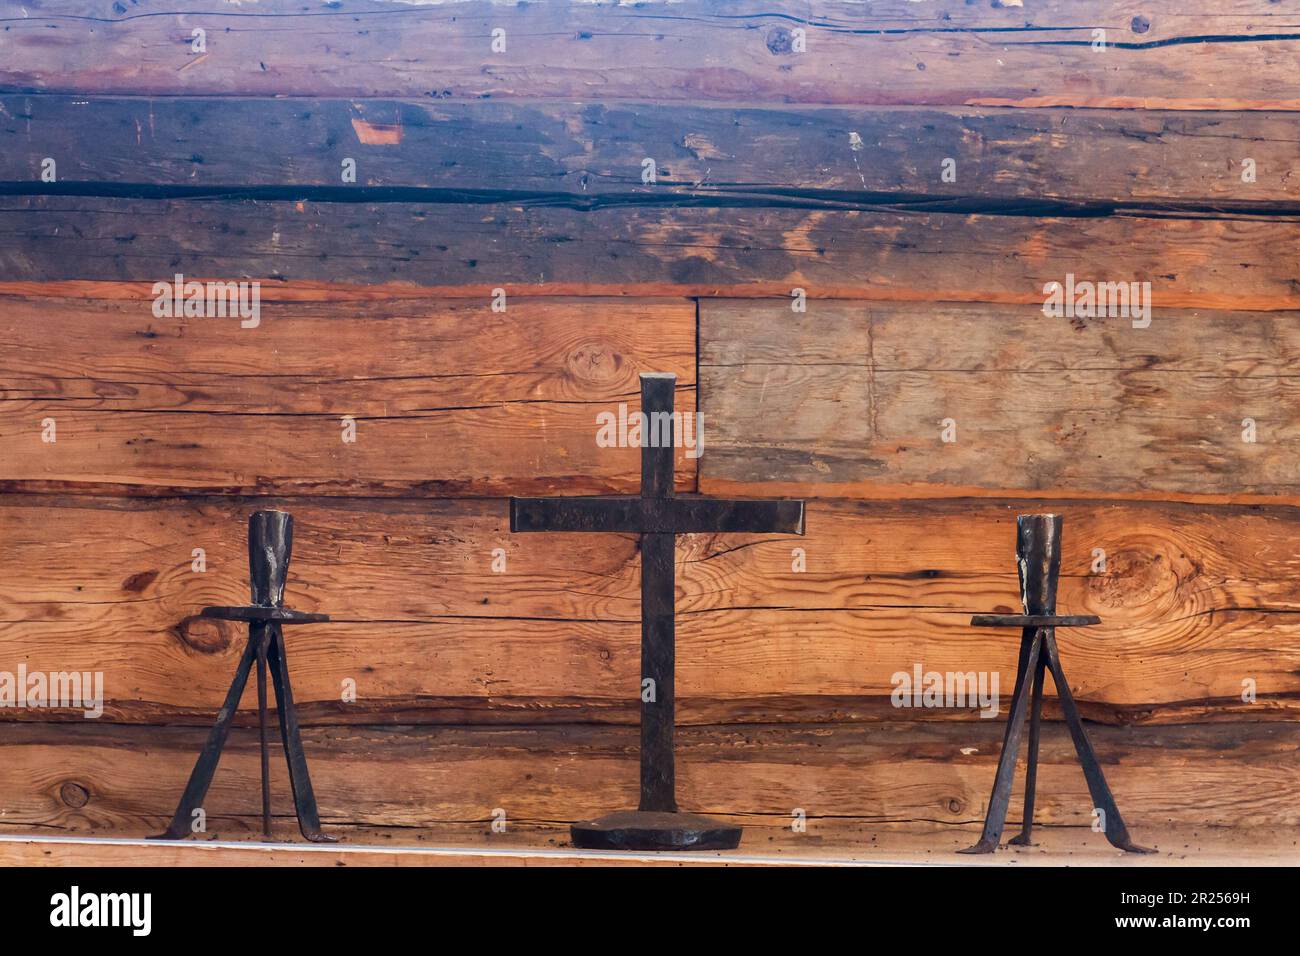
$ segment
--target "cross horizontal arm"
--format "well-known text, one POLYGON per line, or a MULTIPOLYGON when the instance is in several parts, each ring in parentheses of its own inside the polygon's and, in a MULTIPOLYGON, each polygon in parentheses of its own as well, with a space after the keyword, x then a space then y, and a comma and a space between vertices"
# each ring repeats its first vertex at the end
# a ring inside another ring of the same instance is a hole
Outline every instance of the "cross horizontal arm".
POLYGON ((629 496, 576 496, 540 498, 510 498, 511 532, 615 532, 638 533, 804 533, 804 504, 802 500, 779 499, 736 499, 679 497, 667 498, 644 498, 629 496))

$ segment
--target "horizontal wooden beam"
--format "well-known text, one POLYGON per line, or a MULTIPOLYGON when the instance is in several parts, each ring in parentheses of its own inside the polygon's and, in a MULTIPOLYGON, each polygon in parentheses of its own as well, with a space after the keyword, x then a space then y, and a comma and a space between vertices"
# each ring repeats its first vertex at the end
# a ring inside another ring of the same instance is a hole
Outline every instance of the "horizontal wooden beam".
MULTIPOLYGON (((924 843, 911 833, 894 841, 907 849, 881 854, 869 835, 832 824, 836 842, 828 846, 824 831, 815 839, 776 848, 766 844, 755 851, 739 850, 725 853, 585 851, 562 845, 568 838, 567 829, 555 826, 507 836, 487 830, 468 834, 469 827, 435 826, 425 831, 399 831, 396 840, 390 828, 331 827, 330 835, 344 842, 333 844, 301 843, 282 821, 276 821, 276 842, 257 842, 251 839, 158 841, 142 838, 94 837, 0 836, 0 865, 7 867, 60 866, 165 867, 476 867, 693 866, 697 867, 842 866, 906 861, 920 863, 937 850, 934 837, 924 843)), ((1069 860, 1070 865, 1080 865, 1079 851, 1099 864, 1110 855, 1098 849, 1090 853, 1081 832, 1063 832, 1050 862, 1069 860)), ((1269 832, 1249 832, 1245 839, 1252 863, 1268 862, 1269 832)), ((986 858, 963 865, 1011 865, 1011 859, 986 858)), ((1176 846, 1183 836, 1164 828, 1165 845, 1176 846)), ((1040 846, 1038 864, 1047 865, 1040 846)))
POLYGON ((259 279, 265 284, 305 281, 354 285, 425 286, 425 294, 489 299, 495 287, 517 296, 556 290, 579 295, 781 297, 787 302, 799 287, 812 297, 1043 304, 1047 282, 1065 282, 1069 274, 1095 282, 1150 282, 1154 302, 1164 308, 1279 310, 1300 308, 1291 259, 1278 253, 1300 241, 1300 215, 1176 217, 1109 213, 1080 217, 969 214, 883 208, 874 202, 803 208, 605 208, 586 211, 520 202, 475 204, 349 203, 166 200, 31 196, 0 200, 0 270, 13 283, 83 280, 143 282, 141 295, 180 272, 189 279, 259 279))
MULTIPOLYGON (((828 818, 806 821, 804 831, 766 827, 750 834, 736 851, 665 853, 573 850, 566 826, 553 823, 508 827, 504 833, 479 825, 436 824, 426 829, 330 826, 339 844, 302 843, 289 820, 274 821, 275 842, 267 843, 248 833, 229 840, 202 839, 168 842, 129 837, 23 835, 22 826, 1 828, 0 843, 0 866, 229 867, 270 866, 438 866, 565 866, 644 866, 695 867, 940 865, 945 867, 1114 866, 1118 852, 1084 826, 1037 826, 1032 848, 1004 847, 1002 853, 961 857, 955 852, 972 844, 977 833, 953 826, 894 825, 828 818)), ((1294 866, 1300 859, 1289 828, 1143 824, 1142 840, 1158 850, 1154 855, 1124 858, 1125 866, 1294 866)), ((753 828, 752 820, 736 816, 732 822, 753 828)))
POLYGON ((703 301, 700 307, 700 360, 704 418, 713 426, 701 467, 702 488, 711 493, 851 494, 866 497, 1018 494, 1147 497, 1248 496, 1300 501, 1300 470, 1291 448, 1300 437, 1300 399, 1291 370, 1300 360, 1300 332, 1296 314, 1193 312, 1157 309, 1142 317, 1046 317, 1038 306, 813 303, 802 314, 773 302, 703 301))
POLYGON ((1150 0, 1140 10, 1113 0, 1027 0, 1023 3, 972 4, 964 0, 859 4, 829 0, 738 3, 722 11, 705 0, 608 5, 565 3, 501 5, 484 2, 413 5, 367 0, 305 6, 289 0, 267 0, 255 9, 214 9, 202 0, 178 0, 159 10, 124 5, 119 12, 82 0, 49 12, 7 2, 0 60, 0 87, 13 91, 113 92, 165 96, 205 94, 699 100, 742 102, 1287 109, 1300 108, 1300 82, 1293 67, 1299 29, 1281 4, 1250 0, 1211 4, 1150 0))
MULTIPOLYGON (((398 831, 455 826, 490 829, 494 814, 510 828, 560 824, 627 807, 636 798, 637 730, 576 725, 537 729, 441 728, 311 728, 303 739, 324 826, 388 827, 398 831)), ((983 818, 1000 747, 1001 723, 989 721, 970 724, 825 727, 688 728, 677 735, 679 801, 684 809, 742 819, 757 847, 767 831, 788 830, 800 810, 814 835, 821 820, 892 826, 968 828, 983 818)), ((45 834, 141 835, 157 831, 170 815, 204 736, 201 729, 0 724, 0 797, 8 833, 23 825, 45 834)), ((1299 825, 1300 764, 1295 760, 1300 733, 1294 724, 1248 724, 1132 729, 1091 728, 1092 741, 1127 822, 1139 839, 1147 826, 1270 827, 1299 825)), ((207 839, 240 836, 261 827, 256 731, 237 729, 232 735, 205 802, 207 839)), ((1044 728, 1038 776, 1037 822, 1045 826, 1089 827, 1093 807, 1065 728, 1052 723, 1044 728)), ((272 759, 271 774, 276 834, 288 839, 294 830, 284 761, 272 759)), ((1018 819, 1022 795, 1015 793, 1010 818, 1018 819)))
MULTIPOLYGON (((511 535, 505 500, 419 502, 382 499, 155 500, 11 495, 0 498, 5 573, 0 579, 0 671, 101 673, 105 720, 206 725, 221 703, 247 632, 235 623, 196 618, 201 607, 247 600, 246 516, 257 507, 284 507, 295 516, 295 547, 286 600, 295 609, 332 614, 332 623, 297 628, 287 635, 297 700, 307 723, 635 723, 639 668, 639 563, 634 535, 511 535)), ((677 695, 683 723, 981 721, 978 698, 933 708, 892 694, 917 672, 996 678, 1002 718, 1015 680, 1017 634, 969 626, 972 612, 1009 613, 1020 607, 1013 551, 1015 514, 1057 509, 1066 516, 1059 610, 1100 615, 1103 626, 1059 632, 1065 670, 1087 717, 1112 724, 1291 719, 1300 703, 1300 639, 1293 565, 1300 513, 1292 509, 996 500, 913 502, 810 501, 805 536, 693 535, 679 538, 677 695)), ((85 707, 0 707, 0 719, 85 723, 85 707)), ((256 697, 249 690, 239 719, 247 724, 256 697)))
MULTIPOLYGON (((26 296, 5 300, 0 312, 0 441, 10 448, 0 463, 0 489, 50 489, 155 495, 175 493, 437 495, 634 491, 639 487, 639 449, 599 441, 599 414, 618 416, 621 404, 638 410, 638 372, 674 372, 678 377, 678 407, 689 414, 694 402, 694 304, 684 301, 484 299, 478 302, 263 304, 255 328, 238 318, 159 317, 154 299, 84 300, 26 296)), ((693 488, 694 460, 680 451, 677 464, 679 488, 693 488)))
POLYGON ((1288 113, 1036 109, 751 107, 613 103, 449 102, 339 99, 67 96, 0 95, 0 194, 31 190, 161 198, 247 197, 360 202, 388 198, 447 203, 501 200, 576 206, 731 203, 862 202, 972 211, 1083 212, 1093 207, 1154 205, 1183 213, 1230 208, 1264 211, 1279 204, 1300 205, 1300 196, 1291 180, 1300 134, 1288 113), (56 182, 41 181, 46 159, 55 160, 56 182), (354 160, 355 180, 344 183, 343 163, 354 160), (647 184, 645 159, 654 160, 654 181, 647 184))

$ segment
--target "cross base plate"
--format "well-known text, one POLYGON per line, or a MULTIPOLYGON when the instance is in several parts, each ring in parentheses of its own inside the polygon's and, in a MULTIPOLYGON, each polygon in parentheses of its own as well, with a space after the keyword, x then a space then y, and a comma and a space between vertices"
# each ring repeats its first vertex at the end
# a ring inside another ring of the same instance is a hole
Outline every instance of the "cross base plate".
POLYGON ((622 811, 605 816, 593 821, 573 824, 570 829, 574 847, 586 849, 657 851, 690 850, 720 850, 737 848, 743 828, 691 813, 648 811, 622 811))

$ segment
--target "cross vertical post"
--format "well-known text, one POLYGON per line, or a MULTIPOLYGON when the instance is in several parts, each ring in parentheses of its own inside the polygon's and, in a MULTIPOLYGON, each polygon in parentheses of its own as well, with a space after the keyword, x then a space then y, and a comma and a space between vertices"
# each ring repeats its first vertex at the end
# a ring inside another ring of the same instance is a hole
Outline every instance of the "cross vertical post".
MULTIPOLYGON (((640 810, 676 813, 674 732, 675 722, 675 535, 669 532, 644 533, 641 540, 641 589, 642 611, 641 637, 640 780, 640 810)), ((642 409, 649 432, 641 446, 641 498, 664 499, 674 496, 673 426, 675 375, 643 375, 642 380, 642 409)))

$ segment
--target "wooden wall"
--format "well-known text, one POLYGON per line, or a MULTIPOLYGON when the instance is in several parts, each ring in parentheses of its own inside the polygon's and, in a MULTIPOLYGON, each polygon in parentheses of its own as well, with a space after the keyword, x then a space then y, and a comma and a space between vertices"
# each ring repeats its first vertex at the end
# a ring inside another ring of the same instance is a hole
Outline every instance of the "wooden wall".
MULTIPOLYGON (((1068 0, 675 4, 303 2, 0 2, 0 37, 0 670, 103 670, 106 713, 0 709, 0 826, 16 832, 148 833, 168 818, 243 644, 239 629, 194 618, 200 606, 246 599, 245 518, 259 506, 290 509, 297 523, 289 602, 335 619, 288 635, 309 756, 326 823, 382 828, 478 827, 500 806, 515 824, 544 826, 627 805, 634 788, 639 587, 636 540, 616 535, 511 536, 506 495, 630 492, 640 477, 636 450, 597 447, 594 415, 635 399, 640 371, 676 372, 679 408, 704 413, 705 455, 678 461, 679 492, 808 497, 806 538, 695 535, 679 540, 679 767, 683 805, 779 828, 792 813, 885 826, 969 826, 983 817, 1003 725, 968 710, 896 710, 888 700, 895 671, 996 669, 1010 694, 1016 637, 968 628, 969 613, 1015 608, 1014 515, 1048 508, 1066 515, 1062 609, 1102 615, 1105 626, 1060 634, 1065 665, 1130 826, 1300 825, 1300 548, 1300 389, 1300 28, 1282 3, 1068 0), (261 281, 262 323, 153 315, 153 282, 187 278, 261 281), (1043 316, 1043 284, 1077 278, 1152 283, 1152 322, 1043 316), (357 421, 357 442, 340 440, 344 415, 357 421)), ((257 828, 255 732, 237 729, 208 803, 215 831, 257 828)), ((1086 826, 1091 805, 1063 731, 1045 732, 1039 815, 1049 823, 1086 826)), ((292 812, 279 778, 277 815, 292 812)))

